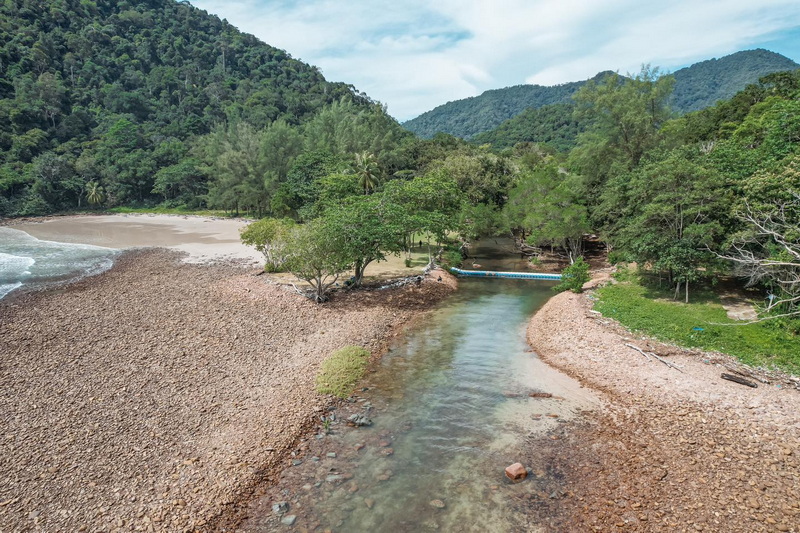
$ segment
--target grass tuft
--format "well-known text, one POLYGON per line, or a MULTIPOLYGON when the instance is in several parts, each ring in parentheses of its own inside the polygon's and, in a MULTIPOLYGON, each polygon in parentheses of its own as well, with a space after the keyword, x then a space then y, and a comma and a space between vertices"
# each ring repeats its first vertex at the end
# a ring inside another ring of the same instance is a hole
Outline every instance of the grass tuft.
POLYGON ((347 346, 333 352, 322 364, 316 379, 316 391, 322 394, 332 394, 340 398, 347 398, 357 382, 361 379, 365 372, 370 354, 366 349, 356 346, 347 346))

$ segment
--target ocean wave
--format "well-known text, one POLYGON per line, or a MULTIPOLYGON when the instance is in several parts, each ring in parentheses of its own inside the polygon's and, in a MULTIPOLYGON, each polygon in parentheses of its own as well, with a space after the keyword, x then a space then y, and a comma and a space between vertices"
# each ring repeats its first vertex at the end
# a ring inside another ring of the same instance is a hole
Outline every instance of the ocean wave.
POLYGON ((70 282, 86 277, 100 274, 113 266, 114 260, 120 251, 116 249, 84 244, 74 244, 40 240, 22 231, 0 227, 0 298, 22 286, 44 286, 56 283, 70 282))

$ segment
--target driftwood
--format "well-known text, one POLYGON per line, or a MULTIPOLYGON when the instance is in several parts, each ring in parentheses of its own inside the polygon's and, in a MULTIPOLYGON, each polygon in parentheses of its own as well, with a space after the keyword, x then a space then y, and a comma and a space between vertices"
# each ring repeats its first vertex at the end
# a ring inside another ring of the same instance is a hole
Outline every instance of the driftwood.
POLYGON ((726 369, 734 374, 747 378, 751 378, 764 384, 770 384, 770 381, 759 376, 746 370, 740 369, 728 364, 722 364, 726 369))
POLYGON ((667 366, 675 369, 682 373, 684 372, 680 367, 664 359, 656 354, 652 352, 645 352, 639 348, 631 344, 626 343, 625 346, 633 349, 639 352, 643 355, 649 359, 649 355, 653 357, 667 366))
POLYGON ((650 355, 639 348, 631 344, 626 344, 624 345, 635 350, 642 354, 648 361, 651 361, 650 355))
POLYGON ((753 388, 757 388, 759 386, 755 383, 735 375, 724 373, 722 373, 720 378, 731 381, 753 388))

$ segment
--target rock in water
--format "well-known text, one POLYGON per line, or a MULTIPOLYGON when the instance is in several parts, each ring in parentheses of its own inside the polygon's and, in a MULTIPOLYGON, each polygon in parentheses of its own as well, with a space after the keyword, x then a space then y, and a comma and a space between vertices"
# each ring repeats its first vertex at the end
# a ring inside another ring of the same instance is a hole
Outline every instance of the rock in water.
POLYGON ((350 416, 347 420, 356 426, 368 426, 372 425, 372 421, 368 417, 363 414, 358 414, 358 413, 350 416))
POLYGON ((431 506, 437 508, 441 509, 445 507, 445 503, 441 500, 439 499, 435 499, 429 502, 431 506))
POLYGON ((520 463, 515 463, 505 468, 505 475, 510 479, 514 481, 521 481, 525 479, 527 475, 527 471, 525 467, 520 463))

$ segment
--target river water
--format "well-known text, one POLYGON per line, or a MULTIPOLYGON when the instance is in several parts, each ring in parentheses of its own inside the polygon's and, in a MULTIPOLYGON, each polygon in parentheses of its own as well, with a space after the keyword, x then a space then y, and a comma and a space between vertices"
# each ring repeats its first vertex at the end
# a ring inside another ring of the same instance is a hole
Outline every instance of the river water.
MULTIPOLYGON (((492 279, 461 279, 458 291, 425 320, 406 333, 384 356, 376 372, 368 375, 353 407, 359 409, 374 421, 371 427, 351 428, 336 423, 328 436, 321 430, 306 454, 299 454, 278 485, 252 507, 245 531, 273 531, 288 527, 279 521, 295 515, 294 528, 343 532, 467 531, 484 532, 535 531, 538 527, 517 507, 523 496, 538 489, 531 479, 514 485, 503 476, 505 467, 519 460, 526 436, 543 434, 595 405, 597 400, 575 381, 543 364, 528 347, 524 335, 529 318, 552 294, 552 282, 492 279), (289 505, 286 513, 274 513, 271 506, 282 500, 289 505), (554 398, 532 398, 530 392, 552 393, 554 398)), ((496 245, 477 249, 475 263, 488 270, 519 270, 519 262, 499 254, 496 245)))

